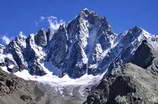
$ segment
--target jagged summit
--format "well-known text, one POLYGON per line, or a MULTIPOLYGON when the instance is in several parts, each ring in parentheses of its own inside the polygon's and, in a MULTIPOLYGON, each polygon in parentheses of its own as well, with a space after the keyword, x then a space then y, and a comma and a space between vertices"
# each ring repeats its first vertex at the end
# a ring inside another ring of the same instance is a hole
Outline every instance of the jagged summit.
POLYGON ((95 22, 101 22, 105 24, 109 25, 105 17, 101 16, 99 16, 96 12, 86 8, 82 10, 81 9, 79 16, 78 17, 89 21, 91 24, 95 24, 95 22))
POLYGON ((86 8, 80 11, 80 15, 81 14, 83 13, 88 15, 91 14, 96 15, 96 12, 91 10, 87 8, 86 8))
POLYGON ((111 26, 107 21, 105 17, 100 16, 95 12, 88 9, 84 9, 80 11, 78 16, 69 23, 64 25, 60 25, 58 29, 52 32, 51 27, 47 30, 40 29, 36 34, 31 34, 27 37, 22 36, 24 35, 19 36, 4 48, 1 49, 1 55, 0 64, 3 69, 13 72, 13 73, 19 71, 23 70, 27 70, 33 75, 45 75, 49 72, 53 72, 54 74, 61 77, 65 74, 67 74, 71 77, 76 78, 81 76, 86 73, 95 75, 103 73, 110 69, 112 67, 116 67, 120 64, 128 62, 128 60, 135 52, 143 40, 147 40, 151 44, 154 46, 157 44, 156 38, 141 28, 135 26, 135 27, 120 35, 114 33, 111 26))

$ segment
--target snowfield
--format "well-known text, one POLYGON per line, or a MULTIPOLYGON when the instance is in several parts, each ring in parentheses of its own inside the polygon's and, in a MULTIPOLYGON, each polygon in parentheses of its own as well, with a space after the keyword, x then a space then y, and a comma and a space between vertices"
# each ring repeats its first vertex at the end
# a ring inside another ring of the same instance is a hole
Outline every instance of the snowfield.
POLYGON ((57 76, 52 74, 54 73, 50 72, 47 74, 43 76, 33 76, 29 74, 28 70, 22 70, 24 71, 13 73, 17 76, 26 80, 29 80, 36 81, 43 84, 47 86, 46 89, 51 91, 48 92, 54 92, 56 94, 60 94, 58 95, 65 96, 74 97, 78 99, 82 99, 82 100, 86 98, 87 95, 89 90, 90 90, 92 86, 94 86, 98 85, 103 77, 104 74, 98 75, 97 76, 89 75, 86 74, 79 78, 75 79, 70 78, 68 75, 63 76, 65 77, 60 78, 57 76))
POLYGON ((95 76, 91 75, 87 75, 87 74, 84 75, 79 78, 73 79, 71 78, 67 75, 66 75, 61 78, 55 75, 54 76, 52 72, 50 72, 43 76, 33 76, 27 71, 29 70, 22 70, 24 71, 19 72, 21 71, 16 72, 15 74, 14 72, 15 75, 26 80, 31 80, 40 82, 44 83, 48 83, 52 85, 53 86, 59 85, 61 86, 76 85, 81 85, 94 84, 96 82, 100 81, 102 78, 104 74, 104 73, 100 75, 95 76))

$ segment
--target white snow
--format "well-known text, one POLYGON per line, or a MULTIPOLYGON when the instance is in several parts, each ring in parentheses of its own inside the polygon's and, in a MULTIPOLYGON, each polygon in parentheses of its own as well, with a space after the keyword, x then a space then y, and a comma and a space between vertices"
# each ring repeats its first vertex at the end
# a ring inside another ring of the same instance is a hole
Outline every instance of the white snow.
POLYGON ((48 23, 49 23, 50 29, 51 34, 53 34, 59 29, 60 25, 64 25, 66 23, 62 20, 58 20, 58 18, 53 16, 48 16, 50 17, 44 17, 40 18, 43 20, 47 19, 48 23))
POLYGON ((140 41, 146 39, 147 40, 149 44, 151 44, 153 48, 158 48, 158 35, 155 35, 151 34, 145 30, 143 28, 142 30, 142 34, 138 37, 138 41, 140 41))
MULTIPOLYGON (((4 60, 5 62, 5 58, 7 58, 11 60, 12 60, 12 63, 13 61, 15 65, 16 63, 14 60, 12 55, 10 54, 1 54, 0 52, 0 63, 5 63, 4 60)), ((6 66, 0 66, 1 69, 6 72, 9 73, 9 71, 8 71, 6 66)), ((12 64, 11 64, 7 67, 12 68, 15 66, 12 64)))
POLYGON ((50 72, 43 76, 33 76, 29 74, 28 70, 22 70, 24 71, 13 73, 17 76, 26 80, 31 80, 36 81, 42 83, 46 85, 50 85, 55 91, 60 93, 62 96, 66 96, 67 96, 68 93, 68 96, 76 96, 75 94, 78 93, 80 94, 80 96, 84 97, 86 92, 85 93, 86 88, 90 87, 90 86, 99 84, 101 80, 102 79, 104 74, 95 76, 91 75, 88 75, 86 74, 79 78, 75 79, 70 78, 68 75, 63 76, 65 77, 60 78, 54 75, 51 75, 54 73, 50 72), (66 95, 64 93, 65 90, 69 91, 66 94, 66 95), (78 92, 73 92, 73 89, 77 89, 76 91, 78 92))
POLYGON ((1 67, 0 67, 2 70, 8 73, 10 73, 7 69, 7 67, 5 66, 1 67))
POLYGON ((88 31, 89 24, 88 21, 82 18, 80 18, 80 26, 81 30, 79 32, 81 33, 79 35, 82 42, 81 43, 82 47, 85 48, 86 47, 88 43, 87 44, 87 40, 89 36, 88 37, 89 33, 89 29, 88 31))
POLYGON ((28 70, 24 70, 20 72, 21 71, 19 71, 15 73, 13 73, 17 76, 22 78, 26 80, 32 80, 45 83, 49 83, 53 86, 58 86, 58 85, 62 86, 75 85, 83 85, 92 84, 96 83, 92 81, 96 80, 94 81, 100 81, 102 79, 103 75, 104 74, 95 76, 91 75, 88 75, 86 74, 80 77, 81 78, 73 79, 71 78, 67 75, 63 76, 65 77, 60 78, 57 76, 56 76, 52 74, 54 73, 50 72, 43 76, 33 76, 29 74, 28 70))
POLYGON ((152 35, 148 32, 146 30, 142 29, 143 30, 142 33, 147 39, 152 37, 152 35))
POLYGON ((26 37, 22 31, 19 32, 19 37, 21 38, 25 38, 26 40, 27 37, 27 35, 26 37))
POLYGON ((22 33, 24 32, 19 32, 19 34, 17 38, 18 42, 17 40, 18 45, 19 45, 24 48, 26 48, 26 39, 27 37, 22 33))
POLYGON ((94 69, 96 69, 98 67, 98 63, 94 64, 93 64, 89 66, 89 68, 94 69))
POLYGON ((104 51, 102 54, 102 61, 104 57, 107 56, 111 49, 112 49, 119 43, 115 43, 117 44, 114 44, 109 48, 105 50, 104 51))
POLYGON ((84 64, 88 63, 88 59, 86 55, 86 54, 83 49, 81 49, 81 53, 83 58, 82 57, 82 61, 84 64))
POLYGON ((12 64, 7 67, 11 69, 14 68, 14 64, 13 66, 12 64))
POLYGON ((7 58, 11 60, 14 60, 12 54, 7 53, 9 54, 5 54, 1 53, 3 54, 0 53, 0 61, 1 63, 4 62, 4 59, 7 58))
POLYGON ((97 62, 101 60, 102 58, 103 49, 102 48, 100 43, 96 43, 95 50, 94 54, 95 53, 96 60, 97 62))
POLYGON ((4 35, 5 36, 0 37, 0 38, 5 44, 9 44, 11 40, 10 39, 10 38, 4 35))

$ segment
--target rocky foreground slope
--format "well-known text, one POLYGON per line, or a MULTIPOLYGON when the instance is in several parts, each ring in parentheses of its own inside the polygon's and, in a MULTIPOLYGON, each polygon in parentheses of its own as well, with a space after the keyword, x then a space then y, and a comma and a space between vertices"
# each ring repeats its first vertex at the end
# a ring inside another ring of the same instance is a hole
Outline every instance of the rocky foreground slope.
POLYGON ((121 70, 114 74, 113 75, 113 76, 106 78, 103 79, 99 86, 87 97, 87 101, 83 104, 157 104, 158 102, 158 77, 157 75, 153 75, 151 72, 144 69, 136 65, 129 63, 131 64, 127 64, 121 67, 121 70))
POLYGON ((44 95, 43 92, 41 92, 41 90, 37 87, 35 82, 29 81, 29 82, 24 80, 20 78, 17 78, 16 76, 8 74, 5 72, 3 72, 0 68, 0 104, 36 104, 37 99, 39 99, 44 95), (40 94, 42 95, 38 94, 36 93, 42 93, 40 94))
MULTIPOLYGON (((55 87, 50 86, 50 84, 45 84, 33 81, 27 81, 23 79, 19 78, 14 75, 9 74, 5 72, 0 69, 0 104, 82 104, 86 98, 87 97, 82 98, 78 92, 78 91, 80 88, 80 86, 65 86, 64 90, 60 90, 64 92, 63 93, 62 95, 61 93, 56 91, 55 87), (73 94, 71 95, 70 96, 70 91, 73 94)), ((60 89, 60 86, 59 87, 60 89)))

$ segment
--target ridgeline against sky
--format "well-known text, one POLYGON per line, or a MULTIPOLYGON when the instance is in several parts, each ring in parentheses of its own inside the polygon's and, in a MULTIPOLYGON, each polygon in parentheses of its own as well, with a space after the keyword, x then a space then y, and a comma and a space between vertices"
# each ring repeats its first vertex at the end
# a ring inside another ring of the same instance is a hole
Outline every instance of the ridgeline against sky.
POLYGON ((74 0, 64 0, 66 1, 58 0, 30 0, 24 1, 18 0, 14 1, 8 0, 1 0, 0 5, 0 36, 7 35, 5 36, 11 37, 15 37, 22 30, 25 34, 29 34, 38 30, 43 27, 47 27, 47 25, 39 20, 42 17, 54 16, 67 22, 76 16, 78 12, 84 8, 88 8, 93 10, 97 12, 99 14, 103 16, 107 17, 108 20, 113 27, 113 30, 118 33, 122 32, 136 25, 145 29, 151 33, 155 34, 157 33, 158 21, 157 22, 158 14, 158 5, 157 7, 158 1, 156 0, 134 0, 130 1, 124 0, 98 0, 74 0))

